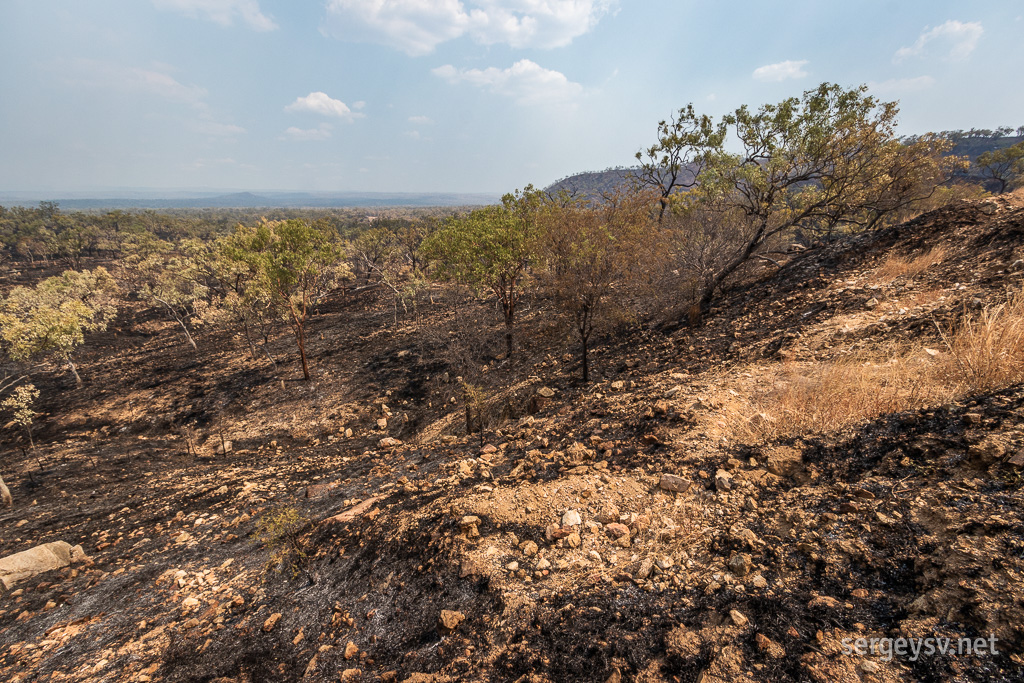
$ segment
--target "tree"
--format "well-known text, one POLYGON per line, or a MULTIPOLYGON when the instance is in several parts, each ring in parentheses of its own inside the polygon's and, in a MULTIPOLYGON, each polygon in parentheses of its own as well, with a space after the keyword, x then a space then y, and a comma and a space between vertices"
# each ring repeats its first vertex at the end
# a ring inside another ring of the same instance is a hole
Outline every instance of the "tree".
POLYGON ((99 267, 92 271, 66 271, 61 275, 45 279, 33 287, 15 287, 0 304, 0 337, 5 342, 9 356, 14 360, 22 360, 50 353, 55 354, 67 364, 79 385, 83 382, 72 359, 72 351, 83 342, 85 332, 104 330, 116 314, 115 297, 118 290, 115 281, 104 268, 99 267))
POLYGON ((511 356, 514 348, 513 335, 516 312, 526 290, 527 268, 535 256, 538 211, 542 200, 542 193, 528 185, 523 191, 505 195, 500 205, 476 210, 465 216, 452 219, 431 235, 423 244, 424 253, 437 262, 436 271, 441 277, 459 282, 479 290, 489 290, 496 298, 501 309, 505 327, 506 355, 511 356))
POLYGON ((125 258, 122 264, 121 275, 139 298, 151 306, 162 310, 179 325, 192 349, 196 351, 197 347, 190 325, 203 321, 203 313, 210 301, 210 265, 212 258, 212 249, 209 244, 198 240, 185 240, 177 246, 164 242, 159 243, 154 251, 152 244, 140 243, 141 250, 125 258))
POLYGON ((687 189, 694 186, 706 160, 698 153, 702 147, 720 145, 725 135, 725 124, 715 125, 708 115, 697 115, 690 103, 667 121, 659 121, 657 133, 657 142, 647 149, 636 153, 635 157, 642 164, 633 176, 640 187, 652 188, 660 192, 658 222, 662 222, 672 194, 681 189, 687 189))
POLYGON ((31 428, 35 415, 35 411, 32 406, 39 395, 39 391, 33 384, 29 383, 15 387, 11 395, 0 402, 0 406, 8 409, 12 412, 13 420, 5 426, 19 425, 25 430, 31 448, 35 448, 31 428))
POLYGON ((930 137, 906 146, 894 136, 898 104, 881 102, 866 94, 866 87, 848 89, 826 83, 797 97, 751 111, 746 105, 723 117, 718 127, 708 127, 687 109, 681 121, 696 132, 687 139, 688 153, 701 170, 695 188, 675 200, 683 206, 697 202, 742 219, 741 234, 703 288, 697 302, 701 314, 708 312, 716 290, 741 266, 761 253, 774 241, 799 229, 831 231, 841 226, 864 230, 884 224, 885 219, 913 202, 927 198, 950 173, 957 160, 943 160, 944 143, 930 137), (740 153, 727 152, 728 147, 739 147, 740 153), (731 132, 731 142, 720 133, 731 132))
POLYGON ((249 286, 254 296, 265 302, 277 315, 286 319, 292 327, 300 354, 304 380, 310 380, 306 346, 306 324, 310 310, 331 291, 344 270, 339 261, 343 254, 332 235, 316 228, 301 220, 292 219, 283 221, 265 221, 253 227, 238 225, 232 235, 223 242, 222 249, 225 257, 245 266, 250 278, 249 286))
POLYGON ((987 151, 977 157, 976 163, 982 170, 983 174, 997 182, 999 186, 997 193, 1004 193, 1011 186, 1024 174, 1024 140, 1012 146, 996 150, 987 151))
POLYGON ((541 252, 545 267, 543 280, 557 304, 571 321, 578 338, 583 382, 589 382, 589 342, 596 323, 613 298, 624 299, 632 286, 642 281, 643 276, 656 271, 655 263, 661 258, 657 251, 664 242, 651 218, 652 197, 650 192, 629 192, 616 195, 594 203, 579 201, 548 205, 543 215, 543 232, 541 252))

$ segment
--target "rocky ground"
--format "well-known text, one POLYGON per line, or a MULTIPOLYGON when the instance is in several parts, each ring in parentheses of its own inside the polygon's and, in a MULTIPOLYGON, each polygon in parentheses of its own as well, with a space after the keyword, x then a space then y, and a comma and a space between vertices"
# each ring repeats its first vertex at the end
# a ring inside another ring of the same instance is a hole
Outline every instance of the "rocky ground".
POLYGON ((540 304, 523 319, 530 342, 516 362, 496 358, 484 364, 494 420, 481 434, 466 435, 461 393, 449 367, 450 310, 442 305, 395 319, 387 301, 368 295, 329 302, 312 324, 317 377, 309 384, 289 380, 288 338, 279 339, 282 369, 244 358, 242 345, 211 331, 192 355, 165 321, 134 312, 83 349, 81 389, 57 373, 41 386, 47 399, 34 451, 9 441, 3 468, 15 505, 0 511, 0 557, 57 540, 80 546, 88 557, 17 582, 0 600, 0 672, 10 681, 743 681, 1024 681, 1024 494, 1024 386, 885 415, 844 430, 755 440, 735 427, 745 401, 782 372, 901 342, 939 349, 938 328, 967 310, 1005 299, 1024 271, 1024 202, 1019 197, 953 205, 886 232, 803 251, 728 294, 703 328, 611 334, 595 350, 600 379, 585 388, 576 383, 572 358, 549 338, 540 304), (852 638, 996 638, 998 654, 888 657, 844 652, 852 638), (890 254, 911 255, 941 248, 941 258, 913 276, 883 277, 879 269, 890 254))

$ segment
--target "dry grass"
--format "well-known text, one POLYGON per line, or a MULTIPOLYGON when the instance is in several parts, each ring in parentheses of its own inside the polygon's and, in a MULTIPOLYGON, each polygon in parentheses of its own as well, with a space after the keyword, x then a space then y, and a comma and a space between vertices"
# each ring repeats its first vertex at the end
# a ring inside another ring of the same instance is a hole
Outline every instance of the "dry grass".
POLYGON ((910 280, 919 275, 930 267, 942 261, 946 254, 946 247, 939 245, 915 257, 911 258, 890 254, 882 264, 876 268, 872 279, 879 283, 886 283, 900 277, 910 280))
POLYGON ((1024 293, 1018 293, 1003 304, 986 308, 977 314, 965 316, 959 325, 953 330, 940 330, 949 355, 947 374, 951 380, 958 384, 958 393, 964 395, 992 391, 1024 380, 1024 293))
POLYGON ((865 355, 798 368, 785 368, 767 382, 769 388, 742 401, 729 410, 733 428, 740 439, 758 441, 809 433, 837 431, 886 414, 945 403, 958 398, 999 389, 1024 380, 1024 292, 1003 304, 988 307, 978 313, 966 315, 954 328, 940 331, 945 349, 906 346, 889 348, 872 356, 865 355))

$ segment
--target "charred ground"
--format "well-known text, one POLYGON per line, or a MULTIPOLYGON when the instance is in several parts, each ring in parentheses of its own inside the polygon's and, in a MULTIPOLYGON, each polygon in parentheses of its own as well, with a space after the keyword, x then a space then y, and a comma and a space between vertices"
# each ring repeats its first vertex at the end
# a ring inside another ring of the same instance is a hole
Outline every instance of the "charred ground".
MULTIPOLYGON (((898 342, 940 348, 939 330, 972 308, 1002 302, 1019 283, 1024 247, 1024 207, 1013 198, 955 204, 898 227, 793 254, 778 268, 765 266, 732 288, 702 328, 610 330, 595 348, 599 380, 583 388, 543 300, 532 301, 523 319, 521 353, 511 361, 480 351, 502 346, 493 311, 478 302, 443 300, 398 317, 379 289, 328 300, 309 325, 315 381, 300 383, 287 336, 274 342, 280 368, 246 356, 243 342, 212 330, 200 338, 202 355, 193 354, 165 319, 128 310, 110 331, 90 338, 78 360, 86 385, 78 388, 56 368, 40 386, 45 398, 34 451, 6 442, 4 472, 16 503, 0 515, 0 556, 56 539, 83 545, 91 562, 27 579, 0 603, 0 668, 7 680, 330 681, 338 680, 711 681, 1015 681, 1024 651, 1024 522, 1018 452, 1024 445, 1024 388, 1018 386, 880 417, 841 431, 755 441, 736 436, 743 401, 785 368, 799 368, 898 342), (999 655, 892 659, 843 655, 843 638, 931 636, 998 638, 999 655), (487 389, 492 417, 483 434, 466 435, 458 372, 487 389), (910 256, 942 247, 942 260, 909 277, 878 278, 878 269, 891 254, 910 256), (276 541, 266 541, 266 520, 288 509, 298 522, 276 541), (684 492, 666 490, 664 473, 690 483, 684 492), (229 454, 215 453, 222 438, 233 443, 229 454), (475 358, 470 378, 463 348, 475 358)), ((42 270, 7 274, 5 284, 44 277, 42 270)))

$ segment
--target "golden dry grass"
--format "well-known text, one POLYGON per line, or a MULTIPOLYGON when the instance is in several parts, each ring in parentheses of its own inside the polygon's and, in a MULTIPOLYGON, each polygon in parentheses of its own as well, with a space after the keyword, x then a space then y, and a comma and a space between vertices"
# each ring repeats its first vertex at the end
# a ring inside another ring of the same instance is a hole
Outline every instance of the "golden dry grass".
POLYGON ((805 366, 784 367, 761 383, 767 388, 737 402, 727 410, 734 431, 740 439, 758 441, 809 433, 835 431, 873 419, 885 414, 936 405, 967 396, 996 390, 1024 380, 1024 296, 1023 292, 1012 297, 1006 303, 987 307, 977 313, 965 315, 956 326, 940 331, 943 343, 938 349, 906 345, 889 347, 883 351, 805 366))
POLYGON ((891 254, 876 268, 872 279, 879 283, 887 283, 899 277, 903 277, 907 279, 912 279, 922 273, 930 267, 942 261, 946 254, 946 247, 939 245, 915 257, 905 257, 891 254))

